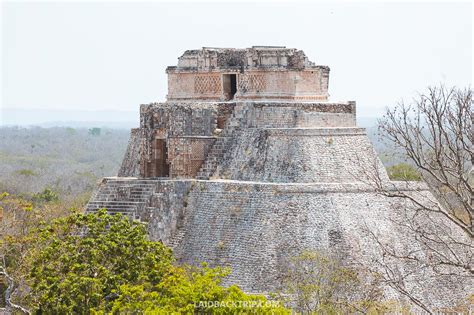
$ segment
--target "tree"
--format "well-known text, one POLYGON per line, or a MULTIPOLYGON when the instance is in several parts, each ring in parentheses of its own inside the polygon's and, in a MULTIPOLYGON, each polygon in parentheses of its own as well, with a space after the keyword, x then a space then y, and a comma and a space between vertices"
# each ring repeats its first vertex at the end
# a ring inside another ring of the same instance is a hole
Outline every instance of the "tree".
POLYGON ((78 214, 55 221, 50 225, 42 229, 36 251, 31 257, 31 271, 29 277, 29 282, 31 289, 32 305, 38 312, 55 313, 84 313, 107 304, 107 300, 116 294, 120 285, 148 283, 155 285, 162 280, 172 262, 172 252, 159 242, 152 242, 147 239, 145 227, 141 223, 129 222, 126 218, 119 216, 110 216, 103 211, 95 215, 86 215, 78 214))
POLYGON ((382 303, 382 291, 377 282, 377 275, 358 268, 345 266, 337 259, 317 251, 304 251, 299 255, 292 258, 285 276, 284 284, 286 288, 285 293, 291 295, 297 310, 305 314, 315 314, 364 313, 381 313, 389 310, 388 303, 382 303))
POLYGON ((2 298, 4 295, 7 309, 15 309, 25 311, 17 302, 29 293, 24 290, 26 286, 25 277, 28 271, 25 264, 25 260, 33 244, 36 242, 37 238, 34 232, 41 224, 66 215, 71 211, 56 203, 44 203, 35 206, 33 202, 17 196, 6 193, 0 194, 0 211, 2 214, 0 221, 0 273, 7 286, 2 293, 2 298))
POLYGON ((121 294, 119 298, 113 302, 112 312, 121 314, 136 312, 154 314, 191 314, 195 313, 210 314, 235 314, 248 313, 291 314, 290 310, 286 309, 277 301, 269 301, 262 295, 247 295, 236 286, 224 287, 220 284, 222 278, 229 274, 230 270, 219 268, 210 268, 204 263, 202 267, 186 266, 173 266, 169 277, 153 288, 144 288, 144 286, 133 286, 125 285, 120 288, 121 294))
POLYGON ((90 128, 88 132, 89 132, 90 135, 95 136, 100 136, 101 134, 101 128, 95 127, 94 128, 90 128))
POLYGON ((109 216, 104 209, 95 214, 82 214, 78 213, 43 224, 40 228, 32 230, 23 237, 6 239, 4 245, 5 249, 14 249, 23 244, 27 244, 27 250, 23 250, 21 257, 16 256, 14 250, 5 250, 10 261, 10 269, 22 270, 17 279, 23 278, 29 294, 19 296, 18 301, 27 312, 42 313, 77 313, 81 314, 100 313, 132 313, 151 312, 155 313, 186 312, 190 313, 200 309, 210 310, 214 313, 234 312, 250 308, 237 304, 227 304, 216 309, 202 302, 225 302, 250 301, 262 303, 261 308, 281 313, 289 312, 279 305, 266 305, 267 300, 262 296, 247 295, 236 287, 225 288, 220 285, 221 278, 229 271, 218 268, 179 266, 175 264, 171 250, 159 242, 149 241, 145 226, 120 215, 109 216))
POLYGON ((40 202, 51 202, 58 201, 59 199, 59 197, 57 193, 50 188, 45 188, 41 193, 37 193, 33 195, 33 200, 40 202))
POLYGON ((386 168, 390 179, 392 180, 405 181, 417 181, 421 180, 421 176, 420 175, 417 171, 412 165, 404 163, 399 163, 386 168))
POLYGON ((429 210, 440 213, 459 227, 470 237, 474 238, 473 218, 474 214, 473 201, 474 189, 473 191, 474 136, 472 126, 474 116, 471 109, 472 95, 472 89, 459 90, 455 88, 449 89, 441 86, 429 88, 427 94, 422 94, 411 104, 407 105, 403 102, 392 110, 388 110, 383 118, 379 123, 379 129, 384 137, 402 150, 405 156, 416 166, 424 180, 440 201, 440 206, 429 210))
POLYGON ((473 240, 474 236, 473 219, 473 164, 474 160, 473 135, 472 90, 440 87, 429 87, 427 92, 420 95, 409 104, 401 103, 389 110, 379 122, 379 129, 382 136, 393 145, 401 150, 404 157, 415 167, 421 178, 428 186, 431 195, 421 186, 410 191, 403 189, 414 184, 398 185, 386 183, 377 171, 373 171, 372 182, 379 194, 404 201, 399 203, 401 216, 391 222, 405 231, 412 241, 410 248, 401 248, 383 241, 374 231, 368 229, 371 236, 378 245, 382 255, 378 262, 383 270, 384 281, 428 313, 435 311, 422 297, 405 285, 405 280, 421 274, 424 278, 432 277, 450 283, 464 283, 468 288, 473 282, 474 272, 473 255, 474 251, 473 240), (405 268, 399 268, 401 262, 405 268))

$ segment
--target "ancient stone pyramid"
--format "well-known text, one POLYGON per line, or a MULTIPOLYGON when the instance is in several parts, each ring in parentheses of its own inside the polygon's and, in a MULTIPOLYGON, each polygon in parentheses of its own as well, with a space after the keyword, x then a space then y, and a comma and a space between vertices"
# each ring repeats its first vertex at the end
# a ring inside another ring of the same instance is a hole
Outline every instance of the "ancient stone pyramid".
MULTIPOLYGON (((374 258, 379 254, 374 241, 367 237, 366 228, 373 228, 384 240, 404 246, 410 246, 412 236, 395 224, 393 219, 406 207, 405 202, 381 196, 370 184, 371 174, 376 173, 389 189, 400 189, 401 185, 390 181, 363 128, 356 127, 356 102, 328 102, 329 67, 312 64, 301 50, 282 47, 255 46, 245 49, 204 48, 186 51, 179 59, 178 66, 168 67, 168 93, 166 102, 140 105, 140 127, 132 130, 129 145, 118 177, 105 177, 86 208, 89 212, 105 207, 111 213, 119 212, 147 223, 150 236, 171 246, 180 261, 190 263, 205 261, 213 265, 231 266, 232 272, 225 284, 237 284, 248 292, 272 292, 282 287, 282 276, 290 258, 307 249, 325 250, 351 261, 360 262, 375 269, 374 258)), ((443 304, 446 298, 443 288, 432 290, 433 283, 422 284, 422 279, 415 279, 421 296, 443 304)), ((403 184, 402 190, 431 197, 424 184, 403 184)), ((456 289, 462 293, 464 288, 450 287, 450 292, 456 289)))

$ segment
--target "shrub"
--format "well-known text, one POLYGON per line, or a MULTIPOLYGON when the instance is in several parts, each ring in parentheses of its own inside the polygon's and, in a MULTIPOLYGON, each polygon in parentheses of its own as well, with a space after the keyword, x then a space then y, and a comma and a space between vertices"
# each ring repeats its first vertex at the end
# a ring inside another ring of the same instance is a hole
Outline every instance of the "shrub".
POLYGON ((404 163, 401 163, 394 165, 387 168, 387 171, 390 179, 396 181, 419 181, 421 180, 421 176, 419 173, 412 165, 404 163))
POLYGON ((59 199, 59 197, 57 193, 51 189, 50 188, 46 188, 42 191, 44 192, 38 193, 33 195, 33 200, 41 202, 51 202, 58 201, 59 199))

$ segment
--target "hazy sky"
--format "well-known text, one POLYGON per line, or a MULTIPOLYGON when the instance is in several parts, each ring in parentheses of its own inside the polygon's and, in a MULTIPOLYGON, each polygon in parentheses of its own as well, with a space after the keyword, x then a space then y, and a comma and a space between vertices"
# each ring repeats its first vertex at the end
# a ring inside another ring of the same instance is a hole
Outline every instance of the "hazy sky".
POLYGON ((472 5, 468 3, 341 3, 239 3, 158 3, 112 2, 54 3, 2 2, 2 108, 86 110, 138 110, 138 104, 165 100, 167 86, 165 67, 177 64, 177 58, 187 49, 195 49, 203 46, 244 48, 254 45, 281 45, 303 49, 311 61, 331 67, 329 92, 332 100, 357 100, 359 116, 378 116, 385 106, 393 105, 402 98, 409 99, 426 86, 443 82, 451 85, 466 86, 472 84, 472 5))

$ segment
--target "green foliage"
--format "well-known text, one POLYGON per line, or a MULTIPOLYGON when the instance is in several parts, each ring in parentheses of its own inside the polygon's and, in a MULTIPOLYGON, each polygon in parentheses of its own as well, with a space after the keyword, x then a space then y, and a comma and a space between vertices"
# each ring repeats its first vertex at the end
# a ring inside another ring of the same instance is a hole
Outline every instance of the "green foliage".
MULTIPOLYGON (((31 266, 25 258, 34 250, 39 238, 36 232, 38 228, 51 221, 59 217, 70 215, 73 211, 70 207, 83 207, 83 204, 68 203, 68 208, 60 202, 48 203, 33 203, 29 200, 13 194, 5 193, 0 193, 0 211, 1 217, 0 224, 0 262, 1 268, 6 271, 13 280, 13 284, 10 291, 14 293, 12 297, 13 302, 24 303, 22 297, 30 294, 25 282, 26 275, 30 272, 31 266)), ((5 298, 5 292, 1 292, 1 298, 5 298)))
POLYGON ((265 297, 257 295, 247 295, 236 286, 225 288, 220 285, 221 278, 228 274, 230 270, 219 268, 210 268, 204 264, 201 268, 188 266, 181 267, 177 266, 172 267, 168 276, 163 281, 153 288, 146 288, 142 286, 133 286, 125 285, 120 288, 121 296, 113 302, 112 312, 119 314, 141 313, 150 314, 193 314, 197 313, 208 314, 238 314, 253 313, 290 314, 289 310, 280 305, 277 301, 268 302, 265 297))
MULTIPOLYGON (((0 279, 0 293, 4 296, 8 286, 7 281, 3 279, 0 279)), ((6 307, 6 303, 5 299, 0 299, 0 308, 4 308, 6 307)))
POLYGON ((373 275, 357 269, 345 267, 339 262, 319 252, 313 251, 305 251, 292 259, 285 278, 286 294, 290 294, 295 300, 297 310, 305 314, 343 314, 359 312, 366 313, 380 313, 387 311, 387 307, 383 303, 379 302, 382 297, 382 293, 373 275))
POLYGON ((67 127, 66 130, 66 131, 69 135, 73 135, 76 134, 76 130, 75 129, 71 127, 67 127))
POLYGON ((101 136, 90 136, 88 128, 74 128, 60 127, 46 128, 34 127, 28 128, 0 127, 0 190, 9 192, 13 194, 31 197, 34 193, 41 192, 45 187, 49 187, 59 194, 61 200, 73 200, 79 195, 85 192, 91 192, 96 186, 97 178, 117 173, 124 155, 130 135, 129 129, 107 129, 101 128, 101 136), (109 134, 106 138, 102 135, 109 134))
POLYGON ((152 242, 147 239, 145 227, 141 223, 131 222, 125 217, 107 215, 105 211, 101 211, 97 215, 91 214, 86 215, 78 214, 55 221, 41 230, 37 251, 31 257, 31 271, 29 275, 32 303, 37 312, 52 313, 86 313, 95 308, 104 308, 112 297, 116 295, 121 285, 140 285, 146 283, 150 285, 155 285, 159 283, 171 265, 172 259, 171 251, 159 242, 152 242))
MULTIPOLYGON (((221 279, 229 273, 229 269, 211 268, 204 264, 200 267, 180 266, 175 264, 171 251, 160 242, 153 242, 148 239, 146 227, 138 222, 133 222, 120 215, 109 216, 104 209, 95 214, 74 214, 45 223, 40 221, 35 229, 30 225, 15 237, 6 237, 2 242, 2 254, 6 254, 10 270, 16 282, 25 284, 16 287, 25 293, 15 300, 28 308, 35 314, 188 314, 199 312, 218 314, 270 312, 274 314, 289 314, 289 311, 276 302, 271 304, 263 296, 247 295, 235 286, 224 288, 221 284, 221 279)), ((28 213, 30 218, 34 218, 35 210, 29 206, 28 213)), ((2 202, 10 198, 7 194, 2 195, 2 202)))
POLYGON ((44 192, 38 193, 33 195, 33 200, 40 202, 51 202, 58 201, 59 199, 59 197, 57 193, 50 188, 46 188, 42 191, 44 192))
POLYGON ((89 132, 90 135, 95 136, 100 136, 101 134, 101 128, 93 127, 95 128, 90 128, 88 132, 89 132))
POLYGON ((420 181, 421 177, 419 173, 412 165, 404 163, 400 163, 392 166, 386 168, 390 179, 396 181, 420 181))
POLYGON ((22 169, 15 171, 16 174, 24 176, 37 176, 37 175, 33 170, 29 169, 22 169))

